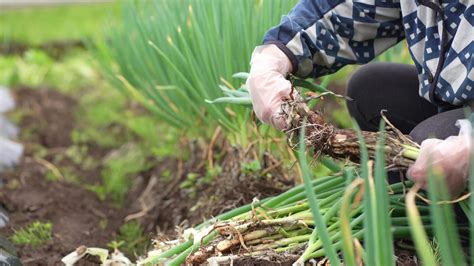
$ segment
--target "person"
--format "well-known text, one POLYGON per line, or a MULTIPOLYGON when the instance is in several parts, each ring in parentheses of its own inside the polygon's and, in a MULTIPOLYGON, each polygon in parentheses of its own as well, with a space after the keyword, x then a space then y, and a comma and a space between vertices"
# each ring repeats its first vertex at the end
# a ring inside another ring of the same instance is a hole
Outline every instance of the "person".
POLYGON ((427 182, 428 161, 433 159, 432 164, 443 170, 451 193, 457 196, 465 187, 469 168, 470 138, 459 134, 459 128, 455 125, 457 120, 466 117, 463 107, 469 106, 474 99, 474 39, 474 0, 455 0, 451 1, 427 0, 402 1, 398 0, 301 0, 288 15, 283 17, 280 24, 266 32, 263 44, 255 49, 251 61, 251 70, 247 83, 252 99, 255 113, 260 120, 283 131, 287 126, 280 113, 282 101, 290 96, 291 84, 286 78, 289 73, 301 78, 318 77, 333 73, 350 64, 366 64, 384 51, 405 39, 415 66, 391 63, 373 63, 363 66, 351 77, 347 87, 347 96, 353 100, 347 102, 348 110, 363 130, 377 131, 381 117, 380 112, 385 108, 387 117, 397 128, 421 144, 420 155, 415 163, 408 171, 408 176, 425 187, 427 182))

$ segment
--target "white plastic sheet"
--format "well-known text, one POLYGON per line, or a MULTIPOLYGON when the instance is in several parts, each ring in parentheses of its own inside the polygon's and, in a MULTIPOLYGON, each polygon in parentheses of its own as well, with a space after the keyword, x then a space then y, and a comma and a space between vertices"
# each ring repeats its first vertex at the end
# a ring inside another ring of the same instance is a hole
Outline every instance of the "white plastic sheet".
POLYGON ((17 164, 20 160, 23 153, 24 149, 23 145, 21 144, 0 136, 0 171, 2 171, 11 168, 17 164))
POLYGON ((5 138, 14 139, 18 137, 19 131, 18 127, 17 127, 5 117, 4 116, 0 114, 0 136, 5 138))
POLYGON ((23 145, 10 139, 15 139, 19 133, 19 129, 4 116, 4 113, 11 111, 15 108, 15 101, 9 90, 7 88, 0 86, 0 171, 8 169, 16 165, 20 160, 23 153, 24 149, 23 145))
POLYGON ((15 102, 10 92, 6 87, 0 86, 0 114, 5 113, 14 109, 15 107, 15 102))

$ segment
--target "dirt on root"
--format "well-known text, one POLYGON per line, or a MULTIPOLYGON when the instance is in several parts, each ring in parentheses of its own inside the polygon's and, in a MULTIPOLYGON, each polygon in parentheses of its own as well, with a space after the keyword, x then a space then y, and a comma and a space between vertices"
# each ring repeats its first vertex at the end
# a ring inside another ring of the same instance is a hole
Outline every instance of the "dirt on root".
MULTIPOLYGON (((0 174, 5 184, 0 190, 0 202, 9 213, 10 223, 6 228, 0 229, 0 234, 10 238, 15 231, 30 225, 35 221, 51 222, 53 226, 53 239, 41 247, 17 246, 19 257, 24 265, 59 265, 60 259, 82 245, 106 248, 108 243, 116 238, 119 229, 125 222, 135 220, 143 226, 146 235, 153 237, 159 232, 165 234, 167 238, 173 238, 177 236, 176 226, 184 227, 198 224, 205 219, 231 209, 251 202, 254 197, 263 198, 280 193, 293 185, 292 179, 287 176, 280 162, 267 153, 261 159, 250 149, 245 151, 231 146, 219 137, 211 147, 191 141, 185 141, 181 148, 189 151, 190 157, 185 160, 173 158, 149 159, 154 166, 148 171, 133 177, 133 183, 124 203, 121 208, 100 199, 87 186, 101 183, 101 164, 89 169, 68 160, 61 160, 53 165, 54 156, 63 153, 74 144, 71 138, 71 132, 75 129, 76 123, 75 119, 78 105, 76 100, 53 89, 19 88, 14 91, 18 105, 17 110, 21 115, 20 126, 23 132, 20 140, 25 146, 25 155, 19 166, 9 172, 0 174), (201 178, 208 175, 207 171, 209 164, 222 167, 208 182, 198 183, 188 189, 179 187, 192 174, 201 178), (77 175, 84 177, 78 185, 60 179, 52 181, 50 175, 56 169, 72 168, 77 175), (243 165, 255 160, 261 161, 261 169, 257 171, 243 171, 243 165), (169 178, 165 177, 164 172, 171 173, 169 178), (37 155, 39 149, 42 155, 37 155)), ((92 145, 87 148, 88 155, 95 161, 99 162, 113 150, 106 150, 92 145)))
POLYGON ((149 177, 146 184, 142 184, 142 192, 135 205, 136 213, 130 216, 137 219, 142 224, 150 226, 155 225, 163 235, 173 238, 177 237, 181 229, 199 224, 205 220, 246 204, 251 203, 253 199, 261 199, 275 195, 287 190, 294 185, 294 180, 287 176, 280 163, 267 153, 259 159, 262 163, 261 170, 251 173, 242 170, 242 165, 253 160, 255 156, 224 143, 213 148, 225 155, 220 160, 213 162, 221 167, 220 173, 207 183, 196 184, 190 189, 181 188, 180 184, 188 178, 190 173, 201 177, 206 175, 205 169, 209 150, 197 147, 191 141, 189 149, 193 151, 190 158, 186 161, 164 161, 145 175, 149 177), (177 175, 171 181, 160 177, 167 168, 177 175))

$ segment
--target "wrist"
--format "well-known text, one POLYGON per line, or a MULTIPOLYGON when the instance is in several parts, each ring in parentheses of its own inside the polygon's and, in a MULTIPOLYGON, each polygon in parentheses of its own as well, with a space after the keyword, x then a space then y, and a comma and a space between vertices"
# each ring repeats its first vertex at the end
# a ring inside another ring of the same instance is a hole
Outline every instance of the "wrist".
POLYGON ((284 54, 289 61, 290 65, 289 69, 286 74, 292 74, 297 72, 298 68, 298 61, 296 57, 292 51, 284 44, 282 42, 276 41, 269 41, 265 42, 264 46, 274 46, 278 48, 282 54, 284 54))
POLYGON ((286 77, 288 74, 292 73, 294 68, 292 63, 289 57, 275 44, 267 44, 260 46, 256 47, 253 53, 251 63, 253 67, 254 64, 266 64, 267 70, 271 71, 275 71, 286 77))

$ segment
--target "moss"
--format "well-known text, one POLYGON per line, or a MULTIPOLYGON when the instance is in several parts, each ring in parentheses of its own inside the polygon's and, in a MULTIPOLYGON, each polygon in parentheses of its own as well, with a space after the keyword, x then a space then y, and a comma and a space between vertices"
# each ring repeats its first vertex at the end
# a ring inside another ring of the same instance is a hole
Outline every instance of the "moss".
POLYGON ((11 240, 14 244, 19 245, 30 245, 36 247, 44 245, 52 239, 52 229, 53 225, 49 222, 44 222, 36 221, 28 226, 17 231, 11 236, 11 240))

